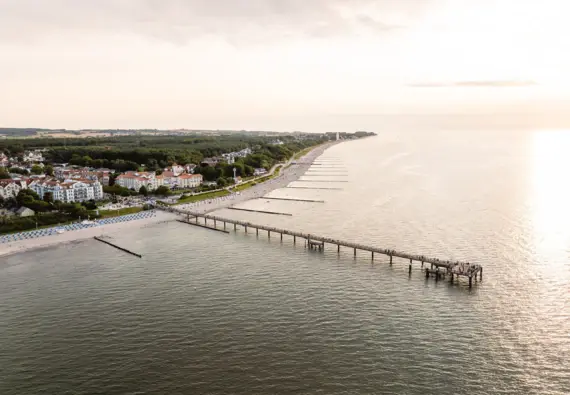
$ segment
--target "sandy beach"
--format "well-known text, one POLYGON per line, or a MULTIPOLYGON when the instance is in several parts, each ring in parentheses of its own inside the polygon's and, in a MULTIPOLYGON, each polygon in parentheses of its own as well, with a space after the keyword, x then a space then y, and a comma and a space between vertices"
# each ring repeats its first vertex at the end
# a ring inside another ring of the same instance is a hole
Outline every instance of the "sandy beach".
MULTIPOLYGON (((253 199, 259 198, 276 189, 283 188, 303 175, 311 165, 315 159, 321 155, 325 150, 339 142, 330 142, 317 147, 296 161, 290 160, 280 172, 279 176, 229 196, 196 203, 175 206, 178 208, 201 213, 208 213, 253 199)), ((83 229, 48 236, 16 241, 0 245, 0 257, 36 249, 51 247, 56 245, 90 239, 95 236, 110 235, 121 232, 134 226, 143 227, 162 222, 175 220, 177 215, 160 210, 156 210, 156 215, 149 218, 135 220, 83 229)))
POLYGON ((260 198, 272 191, 277 189, 284 188, 292 182, 296 181, 307 171, 314 161, 317 158, 327 149, 334 145, 340 143, 336 141, 318 146, 296 161, 291 160, 286 164, 277 177, 244 190, 239 193, 223 198, 214 199, 208 202, 204 201, 199 204, 190 204, 176 205, 177 208, 199 213, 208 213, 235 205, 253 199, 260 198))
POLYGON ((111 236, 116 233, 119 233, 135 226, 140 228, 158 223, 172 220, 177 217, 173 214, 157 210, 156 215, 148 218, 88 228, 38 238, 22 240, 0 245, 0 257, 17 253, 73 242, 82 240, 91 239, 95 236, 99 236, 106 235, 111 236))

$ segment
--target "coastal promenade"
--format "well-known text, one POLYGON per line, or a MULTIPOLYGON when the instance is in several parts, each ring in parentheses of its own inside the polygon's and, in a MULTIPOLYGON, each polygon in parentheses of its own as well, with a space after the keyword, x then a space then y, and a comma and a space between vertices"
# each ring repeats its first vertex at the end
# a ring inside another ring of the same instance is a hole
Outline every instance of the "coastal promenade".
POLYGON ((173 207, 162 207, 160 209, 185 216, 187 222, 193 221, 198 224, 201 217, 204 221, 204 226, 208 226, 208 219, 214 225, 209 228, 218 229, 218 223, 226 230, 228 224, 232 225, 235 232, 240 225, 247 234, 249 230, 255 230, 258 235, 260 230, 265 231, 270 239, 272 233, 277 234, 282 241, 285 234, 292 237, 295 244, 298 238, 304 239, 309 248, 324 251, 326 243, 336 247, 339 254, 342 247, 353 249, 354 258, 358 251, 370 252, 372 261, 376 253, 389 257, 389 262, 392 266, 394 258, 401 258, 409 261, 409 274, 411 274, 413 263, 420 264, 427 278, 432 276, 437 280, 447 277, 452 281, 460 276, 467 277, 469 282, 469 287, 473 285, 473 280, 482 280, 483 269, 481 265, 460 261, 448 260, 417 254, 388 249, 312 234, 273 227, 212 215, 189 211, 173 207), (430 264, 429 268, 423 265, 430 264))

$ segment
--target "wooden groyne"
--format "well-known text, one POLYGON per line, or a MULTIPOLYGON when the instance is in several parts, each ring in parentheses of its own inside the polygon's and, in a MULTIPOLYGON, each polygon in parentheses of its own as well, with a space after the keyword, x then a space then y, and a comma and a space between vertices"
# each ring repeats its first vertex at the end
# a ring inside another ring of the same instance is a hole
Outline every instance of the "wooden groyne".
POLYGON ((343 188, 328 187, 311 187, 293 186, 286 186, 286 188, 297 189, 302 189, 321 190, 343 190, 343 188))
POLYGON ((263 197, 263 199, 273 200, 288 201, 306 202, 317 203, 325 203, 325 201, 323 200, 317 200, 305 199, 289 198, 269 197, 263 197))
POLYGON ((115 248, 128 253, 137 257, 142 258, 142 255, 138 254, 127 249, 119 246, 101 238, 94 236, 94 239, 109 245, 115 248))
POLYGON ((345 183, 349 181, 347 180, 311 180, 299 179, 298 182, 343 182, 345 183))
POLYGON ((276 215, 291 216, 294 214, 288 213, 284 213, 271 211, 257 210, 241 208, 233 207, 228 207, 228 209, 242 211, 258 213, 269 214, 276 215))
POLYGON ((472 285, 473 280, 482 280, 483 268, 481 265, 455 260, 446 260, 419 254, 408 253, 392 249, 388 249, 365 245, 358 243, 295 231, 256 224, 250 222, 237 220, 206 214, 196 213, 175 208, 170 206, 160 208, 167 211, 176 212, 185 216, 194 216, 198 222, 198 217, 203 218, 205 226, 208 220, 213 220, 215 228, 218 221, 222 222, 225 230, 227 224, 233 224, 235 231, 238 225, 244 228, 245 233, 248 233, 248 229, 256 229, 257 235, 260 230, 267 231, 270 238, 272 232, 280 234, 281 241, 284 235, 292 236, 295 244, 297 238, 305 239, 309 247, 316 248, 324 252, 326 243, 336 247, 339 254, 342 247, 352 249, 355 259, 357 255, 357 251, 365 251, 371 253, 371 259, 374 260, 375 254, 386 255, 389 259, 389 264, 392 265, 394 258, 400 258, 409 261, 409 273, 411 276, 413 263, 420 264, 427 277, 434 276, 436 280, 450 276, 451 283, 456 278, 463 276, 468 278, 470 288, 472 285), (423 267, 427 264, 431 267, 423 267))
POLYGON ((306 173, 302 175, 305 177, 346 177, 349 175, 347 174, 316 174, 306 173))
POLYGON ((176 220, 179 222, 194 226, 200 227, 202 228, 220 232, 228 234, 230 232, 223 229, 219 229, 215 227, 212 227, 208 226, 198 223, 198 217, 195 217, 196 221, 196 222, 187 221, 183 220, 176 220))

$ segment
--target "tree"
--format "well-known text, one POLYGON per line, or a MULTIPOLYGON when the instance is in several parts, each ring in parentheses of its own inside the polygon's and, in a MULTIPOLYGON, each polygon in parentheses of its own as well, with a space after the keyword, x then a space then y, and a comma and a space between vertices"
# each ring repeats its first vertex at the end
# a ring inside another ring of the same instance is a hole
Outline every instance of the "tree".
POLYGON ((5 198, 2 196, 0 196, 0 207, 4 207, 5 203, 5 198))
POLYGON ((9 197, 11 198, 6 199, 4 203, 4 207, 9 209, 14 208, 15 208, 18 206, 18 202, 17 201, 14 197, 9 197))
POLYGON ((155 190, 155 194, 165 196, 169 195, 170 191, 168 187, 164 186, 160 186, 155 190))
POLYGON ((87 209, 88 210, 93 210, 97 209, 97 205, 96 202, 92 199, 81 203, 81 205, 87 209))
POLYGON ((53 166, 49 165, 47 165, 44 167, 44 171, 46 175, 50 176, 54 176, 54 170, 53 166))
POLYGON ((21 190, 20 190, 16 198, 18 205, 22 206, 26 206, 30 204, 34 201, 36 200, 40 200, 39 195, 38 197, 37 193, 32 190, 28 189, 23 189, 21 190))
POLYGON ((9 179, 11 178, 10 175, 7 170, 3 167, 1 168, 0 169, 0 179, 9 179))
POLYGON ((52 203, 53 201, 53 193, 51 192, 45 192, 44 195, 43 199, 45 202, 52 203))
POLYGON ((141 186, 139 190, 139 194, 144 196, 148 196, 148 192, 147 188, 143 185, 144 186, 141 186))
POLYGON ((29 173, 26 169, 16 168, 18 167, 13 167, 9 169, 9 172, 12 173, 26 175, 30 174, 29 173))
POLYGON ((43 174, 43 168, 38 165, 33 165, 31 169, 32 174, 37 174, 35 175, 43 174))
POLYGON ((225 178, 221 177, 219 177, 216 182, 219 187, 225 187, 227 184, 227 182, 225 178))
POLYGON ((109 176, 109 186, 114 186, 115 184, 116 176, 117 178, 119 174, 118 173, 114 173, 109 176))

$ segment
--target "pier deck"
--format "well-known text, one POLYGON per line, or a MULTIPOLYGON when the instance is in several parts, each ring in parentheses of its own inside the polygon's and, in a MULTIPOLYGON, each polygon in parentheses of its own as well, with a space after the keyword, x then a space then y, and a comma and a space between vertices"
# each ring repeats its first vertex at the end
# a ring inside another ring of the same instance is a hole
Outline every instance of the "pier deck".
POLYGON ((294 241, 298 238, 305 239, 310 248, 315 247, 319 250, 324 250, 325 244, 329 244, 337 246, 337 251, 340 252, 340 247, 351 248, 356 258, 357 251, 363 251, 370 252, 373 260, 375 253, 389 257, 390 265, 393 263, 393 258, 401 258, 409 261, 409 273, 411 274, 412 266, 413 262, 420 263, 422 268, 426 264, 430 264, 431 268, 426 268, 426 277, 436 273, 436 278, 450 276, 452 282, 455 277, 463 276, 469 278, 469 285, 471 288, 473 277, 476 281, 478 276, 482 281, 483 266, 462 261, 454 260, 445 260, 420 254, 416 254, 399 251, 392 249, 388 249, 327 237, 296 231, 256 224, 247 221, 243 221, 178 209, 174 207, 160 207, 161 209, 181 214, 188 217, 193 216, 197 222, 199 218, 204 218, 204 225, 209 220, 213 220, 215 227, 217 222, 222 222, 225 230, 227 223, 234 225, 234 230, 237 230, 238 225, 243 227, 246 233, 251 229, 267 231, 269 237, 272 232, 280 234, 282 240, 284 235, 292 236, 294 241))

